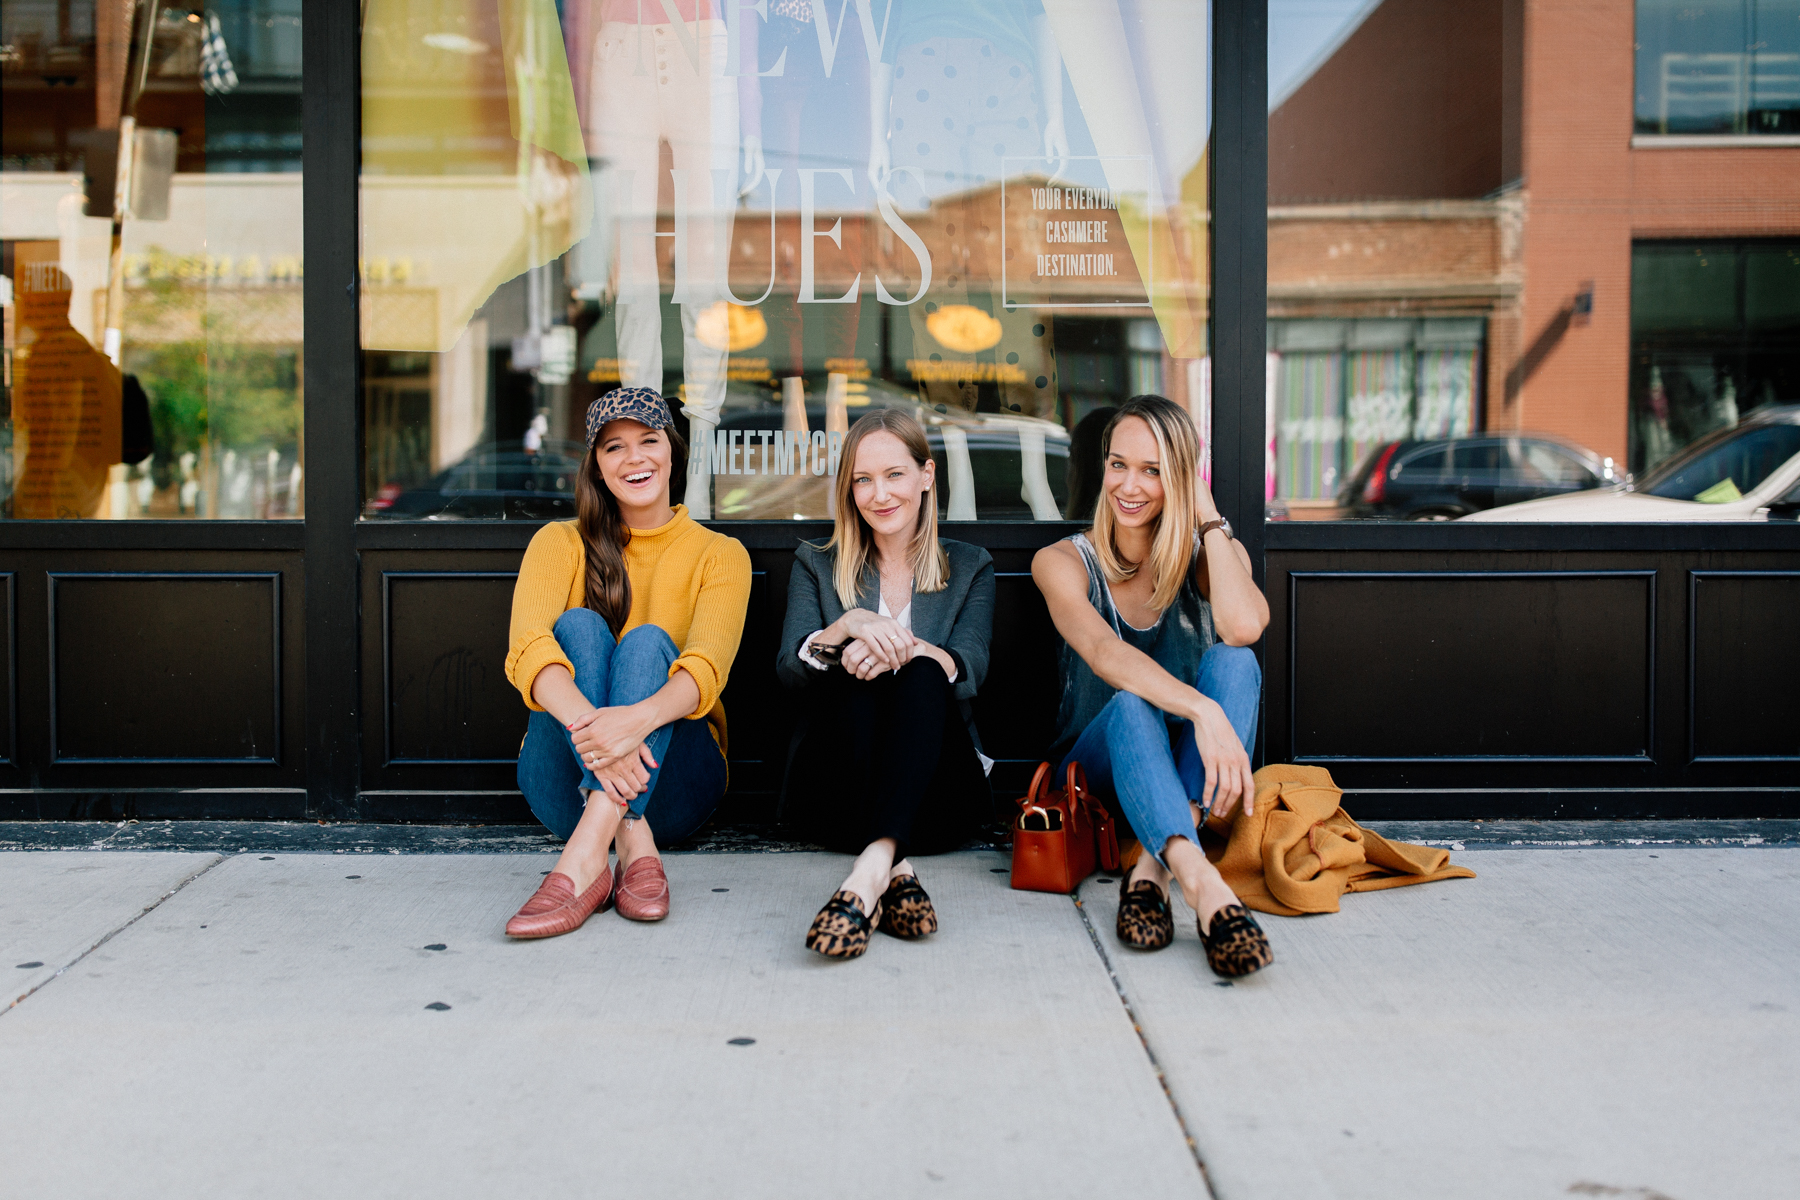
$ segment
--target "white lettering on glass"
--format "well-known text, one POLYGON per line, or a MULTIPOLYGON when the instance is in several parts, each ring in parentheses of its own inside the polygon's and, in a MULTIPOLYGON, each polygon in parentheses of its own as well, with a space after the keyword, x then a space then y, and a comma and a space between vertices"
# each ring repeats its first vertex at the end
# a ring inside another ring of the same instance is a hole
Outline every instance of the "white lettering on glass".
MULTIPOLYGON (((898 215, 886 190, 877 189, 877 202, 883 222, 914 254, 920 265, 920 280, 918 289, 910 300, 898 300, 887 291, 879 276, 875 276, 875 289, 879 302, 894 306, 907 306, 922 299, 930 285, 932 277, 932 264, 930 255, 923 241, 898 215)), ((912 174, 923 190, 924 178, 917 169, 909 167, 896 167, 890 174, 897 175, 904 173, 912 174)))
POLYGON ((860 282, 860 271, 844 295, 836 298, 817 296, 815 292, 815 238, 828 238, 841 249, 842 245, 842 217, 838 218, 829 230, 819 231, 814 228, 816 215, 815 191, 816 175, 829 174, 842 178, 855 195, 855 184, 852 172, 847 168, 824 169, 802 168, 798 170, 800 188, 802 245, 801 250, 801 280, 797 303, 805 304, 834 303, 856 303, 860 282))

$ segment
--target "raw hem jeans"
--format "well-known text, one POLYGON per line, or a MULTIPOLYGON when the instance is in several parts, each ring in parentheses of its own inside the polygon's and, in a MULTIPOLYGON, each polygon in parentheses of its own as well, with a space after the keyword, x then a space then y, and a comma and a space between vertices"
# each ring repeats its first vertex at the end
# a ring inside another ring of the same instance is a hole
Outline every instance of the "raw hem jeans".
MULTIPOLYGON (((679 652, 667 633, 654 625, 639 626, 617 642, 602 615, 582 607, 564 612, 553 628, 555 638, 574 667, 575 682, 586 699, 597 707, 626 706, 649 698, 665 685, 679 652)), ((649 786, 630 803, 630 817, 644 817, 662 845, 677 843, 694 833, 716 808, 726 785, 726 765, 705 719, 682 719, 660 726, 646 740, 658 768, 650 772, 649 786)), ((533 711, 518 762, 518 783, 535 816, 565 841, 573 832, 584 810, 580 789, 600 791, 600 784, 575 752, 573 737, 549 712, 533 711)))
MULTIPOLYGON (((1091 788, 1115 795, 1127 823, 1144 848, 1163 865, 1163 849, 1172 836, 1196 840, 1196 827, 1190 802, 1198 803, 1203 792, 1204 770, 1195 741, 1193 722, 1168 716, 1137 695, 1119 690, 1082 732, 1058 771, 1057 778, 1064 779, 1069 761, 1079 761, 1091 788)), ((1201 693, 1219 703, 1247 752, 1253 749, 1260 699, 1261 671, 1251 649, 1215 644, 1202 655, 1195 686, 1201 693)))

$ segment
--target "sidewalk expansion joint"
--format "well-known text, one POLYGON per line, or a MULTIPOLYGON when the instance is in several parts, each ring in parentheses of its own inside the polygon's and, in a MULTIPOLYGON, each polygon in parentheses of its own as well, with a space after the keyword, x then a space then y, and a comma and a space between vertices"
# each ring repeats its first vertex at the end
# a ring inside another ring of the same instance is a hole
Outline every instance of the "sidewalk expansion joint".
POLYGON ((48 977, 17 997, 0 1012, 2 1017, 78 964, 91 954, 159 907, 179 892, 225 861, 231 856, 216 856, 214 860, 186 877, 118 927, 106 933, 48 977))
POLYGON ((1080 898, 1076 891, 1070 897, 1121 1003, 1194 1160, 1209 1197, 1219 1200, 1202 1154, 1143 1027, 1080 898))

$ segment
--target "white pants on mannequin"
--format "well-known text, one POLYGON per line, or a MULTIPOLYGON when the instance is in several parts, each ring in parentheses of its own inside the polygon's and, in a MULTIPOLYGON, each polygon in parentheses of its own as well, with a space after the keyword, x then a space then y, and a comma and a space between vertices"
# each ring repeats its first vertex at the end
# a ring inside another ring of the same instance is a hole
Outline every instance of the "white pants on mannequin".
POLYGON ((603 160, 613 182, 619 246, 616 320, 622 385, 663 389, 662 314, 656 228, 660 143, 670 145, 674 183, 676 286, 672 298, 682 311, 684 404, 691 445, 685 501, 692 517, 711 517, 711 489, 704 448, 719 420, 725 395, 727 346, 711 346, 696 334, 700 314, 726 297, 730 217, 737 190, 737 163, 740 139, 736 80, 726 76, 726 24, 715 19, 678 26, 603 22, 594 41, 588 103, 590 152, 603 160))

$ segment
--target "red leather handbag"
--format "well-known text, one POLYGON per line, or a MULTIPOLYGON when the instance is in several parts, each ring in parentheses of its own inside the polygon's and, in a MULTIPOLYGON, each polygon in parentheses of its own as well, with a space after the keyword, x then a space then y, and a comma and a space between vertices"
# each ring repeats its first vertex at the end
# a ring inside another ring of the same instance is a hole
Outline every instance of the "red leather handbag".
POLYGON ((1071 761, 1063 790, 1048 791, 1052 764, 1045 762, 1038 767, 1027 795, 1018 801, 1020 814, 1012 823, 1011 885, 1014 889, 1069 894, 1099 866, 1115 871, 1120 865, 1115 823, 1106 807, 1088 791, 1081 765, 1071 761))

